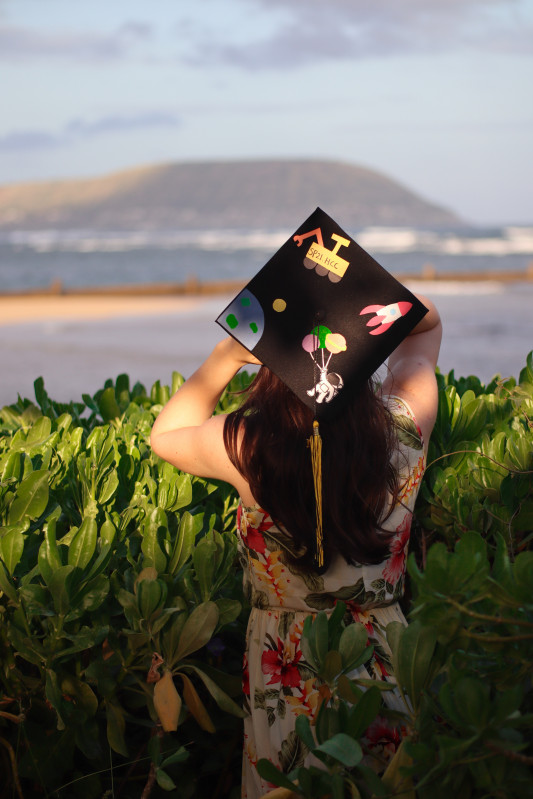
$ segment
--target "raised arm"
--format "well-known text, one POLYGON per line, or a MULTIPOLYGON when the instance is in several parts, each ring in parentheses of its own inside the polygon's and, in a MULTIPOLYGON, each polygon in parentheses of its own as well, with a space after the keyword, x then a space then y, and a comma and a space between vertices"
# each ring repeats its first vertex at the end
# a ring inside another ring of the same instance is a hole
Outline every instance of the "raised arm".
POLYGON ((389 373, 383 384, 383 394, 395 394, 404 398, 412 407, 427 445, 436 418, 438 403, 438 394, 435 373, 442 335, 442 325, 439 313, 432 301, 423 296, 418 295, 419 300, 428 308, 428 313, 388 358, 389 373))
POLYGON ((249 363, 258 363, 254 357, 231 337, 220 342, 196 372, 185 382, 164 407, 153 425, 150 442, 155 453, 181 470, 200 476, 222 479, 239 488, 242 478, 227 457, 223 441, 224 415, 212 416, 217 403, 225 387, 241 367, 249 363))

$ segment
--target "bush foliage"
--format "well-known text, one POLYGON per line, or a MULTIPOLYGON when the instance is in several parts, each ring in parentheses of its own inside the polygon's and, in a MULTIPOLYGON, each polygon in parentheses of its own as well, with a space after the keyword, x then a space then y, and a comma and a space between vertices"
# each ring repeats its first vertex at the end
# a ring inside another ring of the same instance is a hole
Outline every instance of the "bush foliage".
MULTIPOLYGON (((51 400, 40 379, 35 382, 35 402, 23 398, 0 412, 0 771, 7 775, 0 787, 0 797, 39 797, 240 796, 241 721, 240 680, 246 618, 234 532, 237 497, 226 485, 180 473, 153 455, 148 442, 154 417, 183 379, 174 373, 171 388, 156 383, 149 392, 122 375, 84 402, 63 404, 51 400)), ((327 694, 314 729, 300 721, 296 732, 323 763, 323 770, 299 768, 285 776, 264 765, 269 780, 308 798, 328 795, 430 797, 533 796, 531 663, 533 659, 533 481, 533 354, 517 380, 495 379, 485 387, 478 379, 439 375, 439 414, 430 444, 427 470, 415 512, 414 551, 410 556, 409 627, 388 629, 397 678, 408 703, 404 743, 381 779, 363 761, 362 732, 384 711, 379 684, 372 689, 349 680, 348 671, 365 654, 366 638, 357 624, 345 630, 340 613, 310 620, 302 643, 327 694)), ((221 398, 217 411, 233 410, 250 378, 239 374, 221 398)))

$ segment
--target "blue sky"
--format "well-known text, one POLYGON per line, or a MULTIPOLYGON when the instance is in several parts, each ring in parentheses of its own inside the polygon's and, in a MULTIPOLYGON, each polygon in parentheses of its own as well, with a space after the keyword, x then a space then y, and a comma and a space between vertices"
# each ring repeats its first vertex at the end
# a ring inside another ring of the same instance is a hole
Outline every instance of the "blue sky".
POLYGON ((533 223, 533 0, 86 0, 0 0, 0 183, 99 175, 133 166, 172 161, 308 157, 342 160, 376 169, 478 224, 533 223))

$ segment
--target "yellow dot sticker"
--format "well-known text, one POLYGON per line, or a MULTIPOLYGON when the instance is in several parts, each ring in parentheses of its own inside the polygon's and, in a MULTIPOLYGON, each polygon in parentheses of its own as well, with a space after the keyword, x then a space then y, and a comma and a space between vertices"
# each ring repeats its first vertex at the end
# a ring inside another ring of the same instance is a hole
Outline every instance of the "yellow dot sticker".
POLYGON ((272 308, 277 312, 283 312, 286 308, 287 304, 285 300, 280 298, 274 300, 272 308))

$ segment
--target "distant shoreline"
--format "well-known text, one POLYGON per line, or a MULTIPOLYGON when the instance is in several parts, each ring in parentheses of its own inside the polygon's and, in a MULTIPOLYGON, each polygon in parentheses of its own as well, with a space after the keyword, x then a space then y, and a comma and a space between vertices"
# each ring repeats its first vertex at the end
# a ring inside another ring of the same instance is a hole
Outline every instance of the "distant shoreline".
MULTIPOLYGON (((192 298, 236 293, 244 287, 249 280, 202 281, 192 277, 181 283, 157 283, 75 287, 64 286, 60 281, 55 281, 47 287, 32 288, 7 292, 0 292, 0 298, 63 297, 159 297, 187 297, 192 298)), ((526 269, 510 271, 500 270, 477 272, 469 272, 437 273, 434 267, 428 265, 416 274, 393 274, 402 283, 410 282, 445 283, 454 282, 465 283, 490 281, 504 283, 533 282, 533 262, 526 269)))

